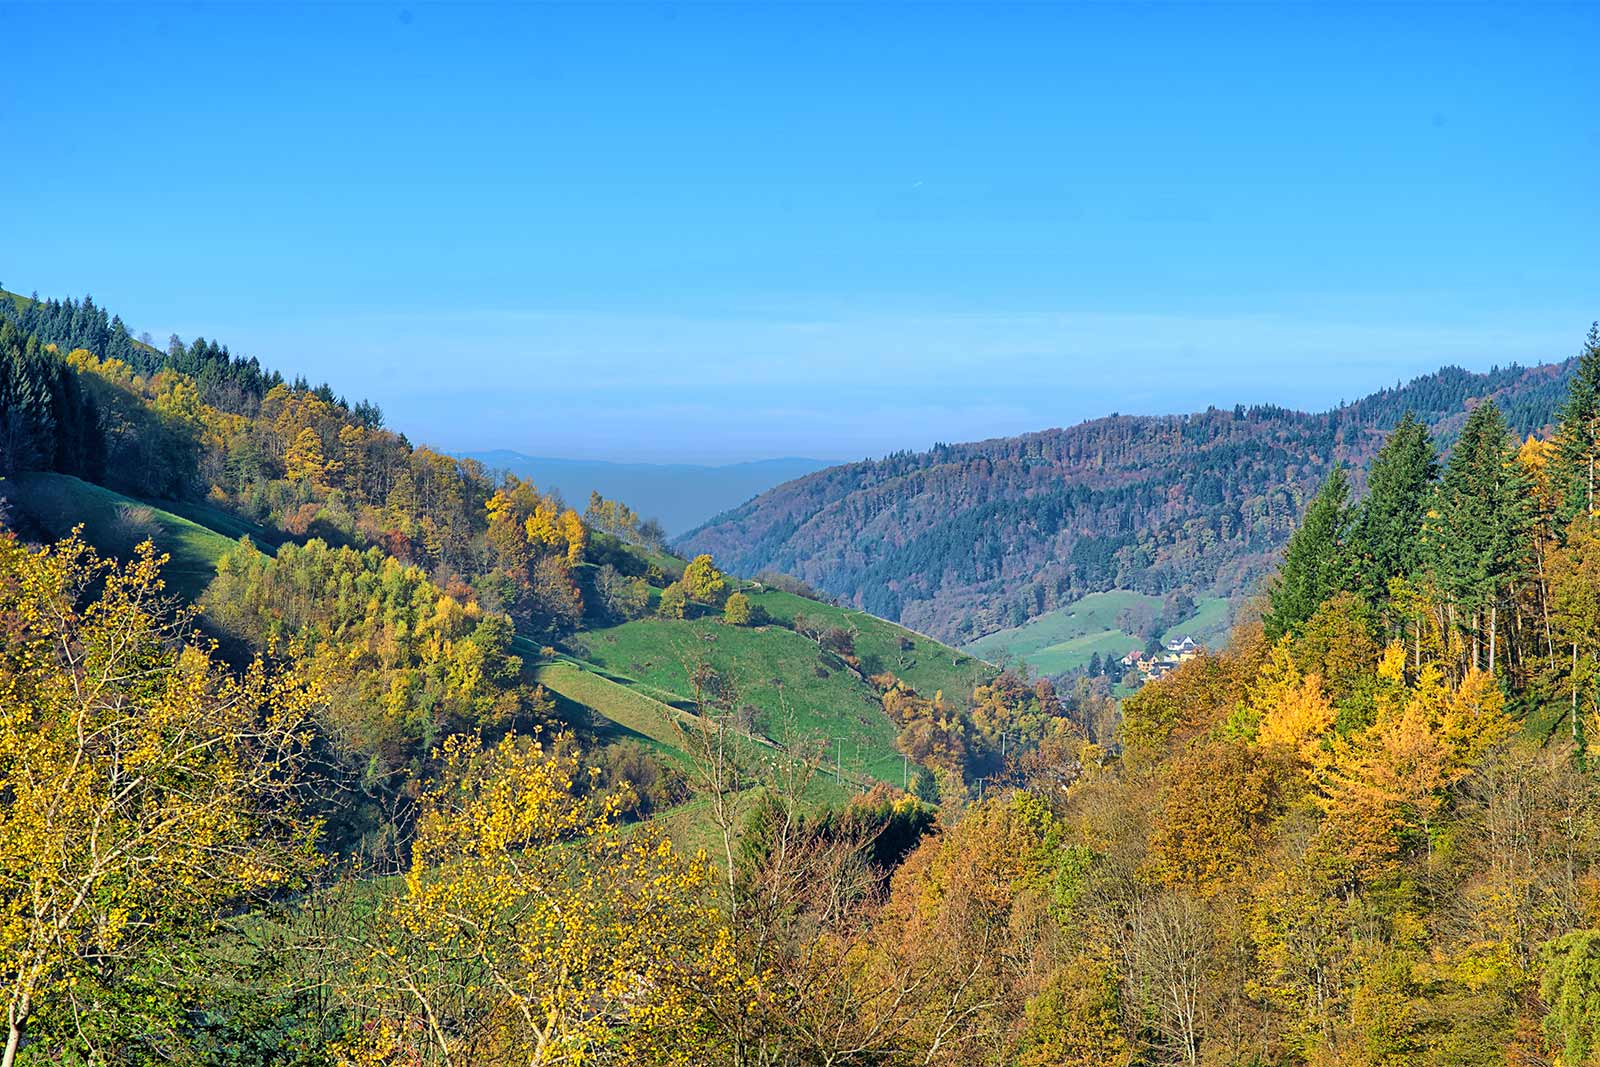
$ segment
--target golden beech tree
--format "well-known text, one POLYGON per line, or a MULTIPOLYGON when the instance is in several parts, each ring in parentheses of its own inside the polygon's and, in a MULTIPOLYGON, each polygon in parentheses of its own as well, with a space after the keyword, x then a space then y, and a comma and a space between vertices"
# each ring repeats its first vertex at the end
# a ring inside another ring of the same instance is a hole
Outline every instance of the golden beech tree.
POLYGON ((695 600, 705 602, 714 602, 724 590, 727 583, 723 574, 716 568, 710 555, 703 554, 696 557, 686 566, 682 581, 685 590, 689 597, 695 600))
POLYGON ((203 932, 221 909, 291 880, 312 865, 314 824, 300 817, 295 798, 316 686, 299 672, 269 673, 258 661, 239 678, 218 664, 208 646, 187 641, 190 615, 166 611, 158 557, 147 541, 125 567, 100 559, 75 534, 49 549, 31 550, 9 535, 0 535, 0 842, 0 978, 8 1024, 3 1067, 33 1040, 94 1059, 92 1022, 137 1011, 121 999, 120 982, 134 968, 161 968, 164 951, 203 932))
POLYGON ((1253 747, 1237 741, 1222 740, 1196 747, 1170 766, 1170 784, 1149 839, 1148 873, 1163 883, 1196 887, 1203 893, 1215 891, 1222 882, 1248 869, 1271 825, 1298 791, 1301 778, 1279 749, 1253 747))
POLYGON ((736 592, 729 596, 724 608, 724 620, 731 625, 741 626, 750 624, 752 619, 752 608, 748 598, 744 593, 736 592))
POLYGON ((412 864, 401 893, 390 901, 345 991, 365 1023, 342 1052, 348 1064, 412 1062, 492 1064, 695 1063, 706 1050, 698 1006, 709 991, 739 988, 730 935, 721 922, 711 870, 703 860, 686 858, 651 824, 622 829, 615 821, 620 799, 581 797, 582 771, 575 755, 512 735, 487 750, 475 736, 461 735, 445 742, 441 783, 423 795, 412 864))

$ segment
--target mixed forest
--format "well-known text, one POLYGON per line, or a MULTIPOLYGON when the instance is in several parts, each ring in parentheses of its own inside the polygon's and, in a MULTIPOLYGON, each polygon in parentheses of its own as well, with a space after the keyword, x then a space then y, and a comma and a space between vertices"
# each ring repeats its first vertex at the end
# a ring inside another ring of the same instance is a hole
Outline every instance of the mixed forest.
MULTIPOLYGON (((38 1064, 551 1065, 1531 1065, 1600 1064, 1600 786, 1590 752, 1600 724, 1600 331, 1564 372, 1503 371, 1505 389, 1543 373, 1539 390, 1458 402, 1444 373, 1437 408, 1375 401, 1365 420, 1329 419, 1312 492, 1284 489, 1258 469, 1288 544, 1257 543, 1264 583, 1222 652, 1204 652, 1118 702, 1104 677, 1059 686, 988 665, 774 572, 739 579, 709 552, 680 557, 625 503, 593 497, 581 511, 535 485, 409 443, 378 411, 200 341, 154 349, 90 302, 32 300, 0 297, 0 987, 7 1019, 1 1067, 38 1064)), ((1156 426, 1154 435, 1225 441, 1248 412, 1156 426)), ((1152 446, 1134 420, 1115 420, 1129 456, 1152 446)), ((1225 455, 1250 477, 1261 434, 1225 455)))
POLYGON ((1401 416, 1410 411, 1446 445, 1459 433, 1473 404, 1492 398, 1517 433, 1547 432, 1565 390, 1570 361, 1556 365, 1500 368, 1478 375, 1453 366, 1316 415, 1259 404, 1167 417, 1115 415, 1070 427, 968 444, 951 444, 833 467, 776 487, 679 539, 684 552, 709 552, 741 575, 771 569, 790 573, 857 606, 960 646, 1072 606, 1088 594, 1110 591, 1242 600, 1269 576, 1302 511, 1331 467, 1344 462, 1355 480, 1401 416))

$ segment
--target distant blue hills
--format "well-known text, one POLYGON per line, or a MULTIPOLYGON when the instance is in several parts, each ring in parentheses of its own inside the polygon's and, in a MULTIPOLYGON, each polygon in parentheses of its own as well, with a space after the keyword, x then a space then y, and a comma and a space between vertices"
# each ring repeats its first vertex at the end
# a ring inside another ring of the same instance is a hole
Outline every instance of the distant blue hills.
POLYGON ((833 465, 827 461, 792 457, 719 465, 627 463, 529 456, 508 449, 463 454, 494 470, 504 470, 531 481, 541 489, 559 491, 569 504, 582 512, 592 491, 625 503, 643 518, 656 518, 670 537, 678 536, 776 486, 833 465))

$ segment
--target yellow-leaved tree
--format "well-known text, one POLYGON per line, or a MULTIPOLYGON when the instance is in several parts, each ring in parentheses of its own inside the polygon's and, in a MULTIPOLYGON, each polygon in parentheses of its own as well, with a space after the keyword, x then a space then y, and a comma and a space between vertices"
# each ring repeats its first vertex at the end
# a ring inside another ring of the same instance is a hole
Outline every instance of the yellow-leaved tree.
POLYGON ((222 910, 291 880, 313 863, 313 824, 301 817, 295 800, 315 686, 299 672, 270 673, 258 662, 237 677, 190 635, 191 615, 168 610, 159 573, 163 560, 147 541, 125 566, 101 559, 75 535, 39 551, 0 533, 0 990, 7 1015, 3 1067, 31 1048, 40 1060, 80 1062, 131 1038, 160 1042, 163 1007, 137 996, 137 976, 167 971, 166 953, 205 934, 222 910))
POLYGON ((703 858, 686 858, 651 824, 618 826, 618 797, 583 796, 581 766, 571 751, 513 735, 487 749, 475 735, 457 735, 444 744, 440 783, 424 794, 405 890, 386 903, 345 991, 361 1024, 341 1051, 346 1064, 428 1063, 533 1065, 615 1063, 687 1064, 705 1062, 715 1039, 706 1033, 703 1005, 740 989, 731 937, 721 920, 711 871, 703 858))
POLYGON ((728 584, 722 572, 715 567, 712 557, 708 554, 697 555, 686 567, 681 581, 687 595, 694 600, 705 602, 715 602, 728 584))
MULTIPOLYGON (((1381 868, 1391 864, 1409 844, 1430 847, 1431 827, 1446 798, 1445 789, 1465 776, 1513 732, 1514 725, 1504 709, 1504 696, 1495 678, 1487 672, 1471 668, 1456 687, 1451 685, 1438 663, 1425 663, 1413 685, 1380 704, 1379 718, 1372 726, 1349 737, 1334 739, 1329 750, 1318 754, 1314 771, 1327 819, 1325 824, 1347 859, 1357 868, 1381 868)), ((1385 657, 1382 673, 1398 673, 1402 651, 1395 645, 1385 657)))

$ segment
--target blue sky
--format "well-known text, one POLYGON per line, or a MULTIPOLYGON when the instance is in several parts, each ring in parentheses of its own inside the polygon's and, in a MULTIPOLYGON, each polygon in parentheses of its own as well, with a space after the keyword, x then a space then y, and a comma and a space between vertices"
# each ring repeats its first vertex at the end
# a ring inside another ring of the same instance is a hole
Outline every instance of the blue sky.
POLYGON ((207 336, 383 405, 393 426, 442 447, 618 459, 717 461, 790 454, 845 458, 1062 425, 1109 412, 1164 412, 1263 400, 1320 408, 1451 361, 1472 367, 1570 356, 1600 304, 1600 83, 1592 67, 1600 6, 797 6, 97 6, 0 4, 8 57, 0 69, 0 119, 8 148, 1 172, 0 284, 48 295, 91 293, 141 331, 207 336))

